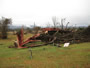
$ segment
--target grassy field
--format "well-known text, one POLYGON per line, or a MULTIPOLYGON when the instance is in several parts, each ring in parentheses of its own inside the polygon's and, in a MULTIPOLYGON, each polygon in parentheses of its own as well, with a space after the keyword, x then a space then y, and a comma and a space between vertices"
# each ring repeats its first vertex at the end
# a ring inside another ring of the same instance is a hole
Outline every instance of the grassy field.
MULTIPOLYGON (((17 39, 16 38, 16 37, 12 35, 11 34, 7 40, 4 40, 0 39, 0 68, 90 68, 90 42, 86 43, 75 44, 71 45, 70 46, 66 48, 62 47, 56 47, 51 45, 39 47, 31 48, 33 54, 32 54, 33 56, 31 60, 30 55, 29 48, 25 49, 18 49, 12 48, 8 48, 8 46, 13 45, 13 40, 17 39)), ((31 35, 26 35, 28 36, 24 36, 27 37, 31 35)))

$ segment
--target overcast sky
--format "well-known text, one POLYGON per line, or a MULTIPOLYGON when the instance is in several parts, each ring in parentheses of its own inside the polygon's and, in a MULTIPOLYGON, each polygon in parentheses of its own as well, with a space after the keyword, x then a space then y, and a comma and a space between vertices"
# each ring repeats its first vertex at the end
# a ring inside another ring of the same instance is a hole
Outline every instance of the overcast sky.
POLYGON ((5 16, 3 17, 12 18, 13 24, 16 25, 28 25, 26 26, 33 25, 34 23, 34 22, 38 25, 44 26, 49 22, 51 25, 52 23, 52 17, 55 16, 57 17, 60 22, 61 17, 62 18, 66 18, 66 22, 69 21, 70 23, 70 25, 76 25, 74 24, 81 25, 90 25, 90 8, 89 3, 90 5, 90 0, 0 0, 0 17, 5 16))

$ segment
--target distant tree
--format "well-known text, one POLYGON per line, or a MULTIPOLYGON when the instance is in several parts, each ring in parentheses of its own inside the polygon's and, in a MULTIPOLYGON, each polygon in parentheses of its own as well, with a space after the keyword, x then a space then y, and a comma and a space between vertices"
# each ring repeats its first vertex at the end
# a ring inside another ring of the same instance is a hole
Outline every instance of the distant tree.
POLYGON ((37 26, 35 27, 34 28, 35 34, 39 33, 37 32, 42 28, 38 26, 37 26))
POLYGON ((83 34, 90 37, 90 26, 89 26, 83 30, 83 34))
POLYGON ((27 29, 27 33, 32 33, 32 29, 28 27, 27 27, 26 31, 27 29))
POLYGON ((78 32, 83 32, 86 28, 87 27, 78 27, 78 32))
POLYGON ((11 20, 11 19, 6 18, 2 17, 2 19, 0 21, 0 26, 1 32, 0 30, 2 39, 7 39, 7 37, 8 25, 12 23, 11 20))
MULTIPOLYGON (((62 18, 60 23, 56 17, 52 17, 52 19, 54 27, 55 28, 60 27, 58 28, 64 29, 64 22, 65 24, 66 18, 62 18)), ((69 23, 69 21, 66 25, 66 28, 65 29, 67 29, 67 27, 69 23)))
POLYGON ((38 32, 41 28, 41 27, 36 25, 34 21, 34 23, 32 27, 32 33, 37 34, 38 32))

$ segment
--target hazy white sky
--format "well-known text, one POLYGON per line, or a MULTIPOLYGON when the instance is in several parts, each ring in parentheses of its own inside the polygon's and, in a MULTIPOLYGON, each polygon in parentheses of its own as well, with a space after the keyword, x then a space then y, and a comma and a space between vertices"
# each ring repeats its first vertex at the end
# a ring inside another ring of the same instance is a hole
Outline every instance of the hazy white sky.
POLYGON ((90 25, 89 21, 90 22, 89 18, 90 20, 90 16, 89 12, 90 10, 89 8, 90 0, 0 0, 0 17, 5 16, 3 17, 12 18, 13 22, 13 24, 20 25, 20 24, 23 25, 21 24, 26 25, 33 25, 34 21, 37 25, 40 25, 45 26, 48 22, 51 23, 52 23, 52 17, 55 16, 59 18, 59 20, 62 18, 66 18, 67 20, 68 21, 69 21, 71 25, 77 24, 78 25, 90 25))

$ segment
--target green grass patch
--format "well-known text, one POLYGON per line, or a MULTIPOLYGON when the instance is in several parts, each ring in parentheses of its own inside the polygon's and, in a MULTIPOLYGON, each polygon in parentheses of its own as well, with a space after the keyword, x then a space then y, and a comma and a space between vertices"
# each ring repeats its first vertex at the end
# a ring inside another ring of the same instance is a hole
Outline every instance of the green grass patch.
POLYGON ((62 45, 62 47, 58 47, 51 45, 44 46, 31 48, 21 49, 12 48, 8 48, 8 46, 13 45, 13 40, 17 39, 16 38, 16 37, 12 35, 13 36, 8 36, 10 37, 6 40, 4 40, 0 39, 0 68, 90 68, 90 42, 77 44, 73 44, 66 48, 65 49, 62 45), (30 55, 29 49, 33 50, 32 51, 32 54, 33 56, 31 60, 30 55))

